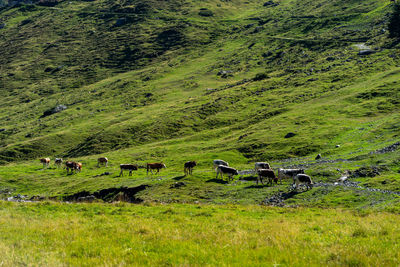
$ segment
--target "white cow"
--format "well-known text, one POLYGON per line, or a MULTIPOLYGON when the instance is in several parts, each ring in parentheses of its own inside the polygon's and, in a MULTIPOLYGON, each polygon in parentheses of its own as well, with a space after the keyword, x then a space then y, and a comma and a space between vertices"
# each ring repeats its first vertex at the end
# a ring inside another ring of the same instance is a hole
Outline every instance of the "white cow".
POLYGON ((225 166, 229 166, 228 162, 222 160, 216 159, 217 160, 213 160, 213 167, 217 172, 217 167, 221 165, 225 166))
POLYGON ((278 171, 278 178, 280 181, 280 183, 282 183, 282 179, 285 178, 293 178, 298 174, 304 174, 304 169, 283 169, 279 168, 278 171))
POLYGON ((255 165, 255 172, 258 173, 256 172, 260 169, 271 169, 270 164, 265 162, 256 162, 255 165))
POLYGON ((310 176, 309 176, 305 174, 297 174, 293 179, 293 187, 295 186, 297 190, 300 184, 305 184, 308 191, 309 187, 311 190, 313 186, 313 183, 310 176))

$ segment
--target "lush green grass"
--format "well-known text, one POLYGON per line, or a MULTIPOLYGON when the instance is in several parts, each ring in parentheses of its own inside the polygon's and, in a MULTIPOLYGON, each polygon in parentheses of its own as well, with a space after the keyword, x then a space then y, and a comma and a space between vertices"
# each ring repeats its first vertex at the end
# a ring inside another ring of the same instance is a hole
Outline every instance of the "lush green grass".
POLYGON ((4 265, 84 265, 88 266, 103 265, 132 265, 136 266, 151 265, 237 266, 250 265, 317 266, 321 265, 362 266, 384 266, 395 265, 400 257, 396 244, 399 237, 398 215, 385 213, 376 214, 369 212, 360 213, 335 209, 320 210, 316 209, 285 209, 254 206, 165 205, 126 205, 121 203, 112 205, 84 204, 75 205, 50 203, 22 204, 0 202, 1 221, 0 244, 2 251, 0 258, 4 265))

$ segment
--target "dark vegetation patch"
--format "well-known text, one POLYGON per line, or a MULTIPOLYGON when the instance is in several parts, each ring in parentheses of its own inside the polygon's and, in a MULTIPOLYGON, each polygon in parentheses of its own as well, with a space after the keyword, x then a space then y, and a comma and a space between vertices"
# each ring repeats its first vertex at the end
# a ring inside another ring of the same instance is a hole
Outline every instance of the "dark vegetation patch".
POLYGON ((388 168, 385 166, 373 166, 369 167, 362 167, 356 170, 352 171, 349 172, 350 176, 355 178, 362 177, 362 178, 367 177, 373 177, 378 176, 384 171, 388 171, 388 168))
POLYGON ((171 28, 158 33, 158 34, 156 38, 156 42, 160 45, 161 45, 163 49, 169 49, 176 46, 185 44, 185 36, 179 28, 171 28))
POLYGON ((197 13, 201 16, 206 17, 210 17, 214 15, 212 11, 206 8, 201 8, 199 12, 197 13))
POLYGON ((64 201, 83 202, 91 202, 95 200, 102 200, 106 202, 111 202, 120 201, 134 203, 140 203, 144 201, 135 195, 149 187, 149 185, 139 185, 141 186, 127 188, 129 187, 112 188, 104 189, 91 193, 87 191, 83 191, 72 195, 63 196, 60 198, 64 201))

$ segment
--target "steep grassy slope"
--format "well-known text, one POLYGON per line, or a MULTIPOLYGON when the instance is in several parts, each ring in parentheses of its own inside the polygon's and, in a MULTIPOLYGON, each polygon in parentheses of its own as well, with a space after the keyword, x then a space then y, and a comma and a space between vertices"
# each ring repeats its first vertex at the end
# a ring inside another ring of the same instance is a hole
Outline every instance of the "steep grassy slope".
POLYGON ((28 5, 2 10, 1 19, 7 24, 2 30, 1 50, 5 52, 1 59, 3 97, 0 120, 3 128, 1 158, 5 161, 48 155, 81 156, 183 136, 210 135, 215 129, 227 133, 224 138, 233 151, 238 150, 247 157, 267 159, 306 155, 328 149, 330 145, 324 141, 367 120, 376 120, 397 110, 396 90, 370 100, 367 95, 356 95, 365 92, 362 83, 367 79, 376 80, 377 85, 395 89, 397 84, 386 84, 380 77, 395 71, 396 59, 390 49, 379 51, 379 46, 384 41, 385 15, 389 10, 386 2, 311 1, 307 2, 283 1, 276 7, 263 7, 262 1, 242 2, 182 2, 176 1, 114 4, 106 1, 90 2, 62 2, 54 8, 28 5), (378 49, 374 55, 363 57, 357 55, 358 50, 351 41, 366 40, 378 49), (358 100, 359 104, 350 111, 333 102, 323 105, 336 94, 343 95, 344 101, 358 100), (60 103, 69 108, 61 113, 45 116, 60 103), (214 12, 212 17, 197 15, 201 7, 214 12), (283 138, 289 130, 299 134, 291 140, 283 138), (325 114, 318 119, 318 108, 322 108, 325 114))

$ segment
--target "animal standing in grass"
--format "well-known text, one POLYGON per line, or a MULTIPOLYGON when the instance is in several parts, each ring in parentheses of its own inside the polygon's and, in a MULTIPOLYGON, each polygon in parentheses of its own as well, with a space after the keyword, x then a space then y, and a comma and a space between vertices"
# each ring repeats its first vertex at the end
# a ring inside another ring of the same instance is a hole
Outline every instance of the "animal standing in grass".
POLYGON ((138 165, 134 164, 120 164, 120 171, 121 169, 119 176, 123 176, 123 171, 125 170, 129 171, 129 176, 132 176, 132 171, 137 170, 138 170, 138 165))
POLYGON ((299 185, 301 184, 305 184, 307 188, 307 190, 310 189, 312 189, 313 185, 313 183, 310 176, 309 176, 305 174, 298 174, 294 177, 293 182, 293 187, 295 187, 297 191, 299 185))
POLYGON ((55 165, 58 167, 56 168, 60 168, 63 162, 62 158, 55 158, 55 165))
POLYGON ((99 159, 98 157, 98 161, 97 159, 98 162, 97 166, 100 167, 100 165, 104 165, 104 166, 108 167, 108 158, 106 157, 100 157, 99 159))
POLYGON ((219 165, 216 169, 216 174, 217 172, 216 179, 217 179, 220 174, 222 180, 223 178, 223 176, 224 174, 228 176, 228 183, 231 180, 233 180, 233 176, 239 174, 237 170, 231 167, 222 165, 219 165))
POLYGON ((75 171, 77 172, 81 172, 82 168, 82 163, 78 162, 76 162, 75 165, 75 171))
POLYGON ((49 166, 50 162, 50 158, 41 158, 40 161, 43 165, 43 168, 47 168, 49 166))
POLYGON ((76 172, 80 172, 82 169, 82 163, 70 161, 66 161, 68 162, 65 162, 65 166, 67 170, 67 174, 69 174, 69 170, 71 170, 70 173, 71 175, 74 171, 76 172))
POLYGON ((273 170, 269 169, 258 169, 257 172, 258 177, 257 178, 257 186, 260 179, 261 184, 263 184, 263 178, 267 178, 267 184, 271 184, 272 186, 273 180, 276 184, 278 181, 278 179, 275 174, 273 170))
POLYGON ((260 169, 271 169, 270 164, 265 162, 256 162, 255 165, 255 171, 257 175, 257 171, 260 169))
POLYGON ((217 160, 213 160, 213 167, 217 172, 217 167, 221 165, 225 166, 229 166, 228 162, 224 161, 225 160, 215 159, 217 160))
POLYGON ((304 169, 283 169, 279 168, 278 171, 278 179, 280 180, 280 184, 282 184, 282 179, 285 178, 290 178, 294 179, 294 177, 298 174, 304 174, 304 169))
POLYGON ((198 165, 197 164, 196 161, 189 161, 184 163, 184 170, 185 176, 187 175, 191 175, 194 167, 198 165))
POLYGON ((153 174, 153 170, 157 170, 156 174, 158 174, 160 170, 160 169, 165 168, 166 168, 166 165, 162 163, 147 163, 146 166, 147 172, 147 176, 150 170, 151 174, 153 174))

